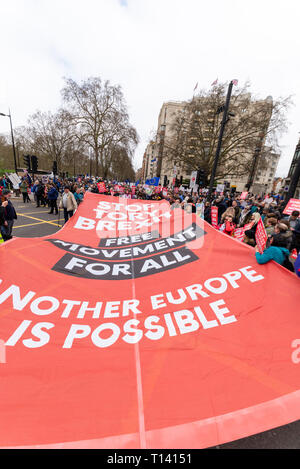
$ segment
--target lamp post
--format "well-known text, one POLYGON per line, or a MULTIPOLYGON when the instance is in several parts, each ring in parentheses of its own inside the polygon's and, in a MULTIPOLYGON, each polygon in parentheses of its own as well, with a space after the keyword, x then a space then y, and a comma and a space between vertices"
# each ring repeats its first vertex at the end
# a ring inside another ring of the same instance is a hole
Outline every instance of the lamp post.
POLYGON ((228 118, 229 108, 230 102, 233 86, 234 85, 236 84, 236 80, 232 80, 229 85, 227 94, 226 101, 224 108, 222 106, 222 109, 218 110, 218 112, 222 112, 223 110, 223 117, 221 125, 216 153, 212 170, 211 174, 210 183, 208 194, 208 200, 211 200, 214 182, 215 177, 218 163, 220 155, 222 145, 222 141, 225 128, 228 118))
POLYGON ((10 121, 11 133, 12 142, 13 150, 14 160, 15 172, 17 175, 17 167, 16 152, 14 140, 13 130, 12 123, 11 114, 9 109, 9 114, 7 115, 3 113, 0 113, 0 116, 9 117, 10 121))

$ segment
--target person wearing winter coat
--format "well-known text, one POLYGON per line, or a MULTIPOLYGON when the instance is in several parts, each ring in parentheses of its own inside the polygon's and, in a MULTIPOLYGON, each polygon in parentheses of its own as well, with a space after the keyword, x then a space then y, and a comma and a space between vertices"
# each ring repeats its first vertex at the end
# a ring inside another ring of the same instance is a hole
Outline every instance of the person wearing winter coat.
POLYGON ((68 219, 72 217, 74 212, 77 208, 77 204, 73 194, 70 190, 70 186, 65 186, 64 188, 64 192, 60 202, 59 207, 64 209, 64 215, 65 223, 67 223, 68 219))
POLYGON ((14 207, 10 200, 9 200, 11 196, 11 191, 7 189, 4 189, 2 193, 3 200, 2 202, 2 206, 4 206, 4 214, 5 222, 4 226, 1 226, 1 230, 3 237, 3 239, 8 240, 12 238, 12 231, 14 223, 14 220, 17 220, 17 215, 14 207))
POLYGON ((250 222, 252 225, 250 229, 245 231, 245 235, 244 242, 252 246, 255 246, 256 242, 255 240, 255 236, 257 227, 257 225, 260 219, 260 214, 256 211, 257 212, 253 212, 250 219, 250 222))
POLYGON ((241 208, 239 206, 237 201, 235 200, 233 200, 232 203, 232 207, 234 210, 235 211, 235 215, 233 221, 236 225, 240 222, 239 221, 241 213, 241 208))
POLYGON ((265 229, 268 236, 270 236, 274 233, 275 227, 278 222, 276 218, 269 217, 265 219, 265 229))
POLYGON ((78 188, 77 188, 75 193, 74 194, 75 199, 78 206, 79 206, 82 201, 83 201, 84 197, 84 195, 82 189, 78 188))
POLYGON ((204 220, 210 224, 211 224, 211 206, 210 202, 206 201, 205 203, 204 212, 204 220))
POLYGON ((273 234, 270 239, 270 244, 268 248, 266 248, 262 254, 259 253, 257 245, 255 249, 256 253, 255 256, 258 264, 264 264, 272 260, 276 262, 281 265, 283 265, 285 261, 289 256, 289 251, 286 247, 286 240, 284 236, 280 233, 276 234, 273 234))
POLYGON ((222 225, 224 223, 227 216, 233 217, 231 218, 234 219, 235 217, 235 209, 232 207, 228 207, 225 211, 221 216, 221 220, 220 221, 222 225))
POLYGON ((36 184, 35 192, 37 205, 36 206, 37 208, 41 206, 39 205, 44 205, 45 208, 46 206, 46 201, 44 196, 45 194, 45 188, 41 181, 39 181, 38 184, 36 184))
POLYGON ((227 206, 223 198, 217 198, 214 203, 213 205, 217 207, 218 207, 218 224, 222 223, 221 222, 221 217, 226 210, 227 208, 227 206))
POLYGON ((231 215, 227 215, 224 221, 224 222, 219 229, 219 231, 220 231, 227 235, 232 236, 234 231, 236 227, 236 225, 237 224, 233 223, 233 218, 231 215))
POLYGON ((58 196, 58 192, 56 188, 53 184, 50 184, 47 196, 48 196, 48 199, 50 207, 50 211, 47 213, 52 214, 53 214, 55 209, 55 213, 57 216, 58 212, 57 201, 58 196))
POLYGON ((30 202, 30 199, 28 195, 28 184, 24 178, 21 183, 19 187, 23 197, 23 203, 30 202))
POLYGON ((287 243, 286 247, 287 247, 288 250, 291 250, 291 248, 293 240, 293 233, 290 228, 290 224, 288 220, 283 219, 275 226, 277 227, 275 231, 280 232, 281 232, 286 239, 287 243))
POLYGON ((251 208, 250 204, 249 206, 248 204, 241 212, 238 223, 239 228, 240 227, 242 227, 250 222, 250 218, 252 217, 251 208))
POLYGON ((1 243, 9 239, 10 239, 7 235, 7 230, 8 224, 5 218, 5 210, 8 204, 8 201, 3 201, 1 205, 0 206, 0 232, 1 230, 0 243, 1 243))
POLYGON ((291 228, 292 234, 293 234, 293 238, 292 242, 291 249, 296 249, 299 254, 300 250, 300 219, 298 219, 296 224, 295 224, 294 228, 291 228))

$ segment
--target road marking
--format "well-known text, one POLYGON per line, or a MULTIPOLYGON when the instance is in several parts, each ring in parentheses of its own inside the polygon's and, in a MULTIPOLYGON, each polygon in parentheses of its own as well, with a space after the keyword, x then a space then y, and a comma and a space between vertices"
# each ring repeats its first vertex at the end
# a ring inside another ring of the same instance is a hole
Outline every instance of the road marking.
POLYGON ((20 216, 31 219, 35 220, 42 223, 46 223, 56 226, 58 226, 53 222, 45 220, 40 220, 42 219, 37 218, 22 214, 18 213, 16 214, 19 216, 20 216))
POLYGON ((44 213, 49 213, 46 211, 42 211, 38 212, 28 212, 27 214, 27 212, 21 215, 30 215, 44 213))
MULTIPOLYGON (((41 222, 40 222, 24 225, 18 225, 16 226, 14 225, 13 229, 22 228, 31 226, 38 225, 45 223, 45 221, 41 222)), ((58 222, 62 223, 62 220, 54 220, 53 223, 58 223, 58 222)), ((57 225, 58 224, 54 225, 57 226, 57 225)))

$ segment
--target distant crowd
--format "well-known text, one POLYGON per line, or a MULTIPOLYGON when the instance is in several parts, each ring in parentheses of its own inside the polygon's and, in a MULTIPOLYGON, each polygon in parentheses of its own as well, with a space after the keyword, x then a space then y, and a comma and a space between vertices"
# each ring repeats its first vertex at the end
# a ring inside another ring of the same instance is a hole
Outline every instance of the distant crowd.
MULTIPOLYGON (((222 192, 214 192, 208 201, 208 191, 205 187, 196 192, 185 186, 175 187, 150 186, 137 182, 137 183, 109 181, 82 175, 72 179, 64 179, 60 177, 46 178, 39 178, 34 181, 28 176, 23 176, 19 189, 25 205, 33 199, 37 207, 43 206, 49 208, 49 214, 59 214, 59 208, 63 210, 65 223, 71 217, 83 200, 86 192, 108 195, 124 198, 148 200, 167 200, 170 204, 172 209, 180 208, 189 213, 195 213, 207 222, 226 235, 234 237, 254 248, 257 262, 262 264, 273 260, 300 276, 300 213, 296 209, 288 215, 284 213, 286 205, 283 195, 274 193, 257 195, 250 193, 240 193, 228 191, 222 192), (259 248, 257 241, 257 229, 261 230, 262 225, 267 240, 263 253, 259 248)), ((11 239, 13 223, 17 216, 10 200, 11 190, 8 179, 4 177, 0 179, 0 193, 2 204, 0 208, 0 224, 3 241, 11 239)))

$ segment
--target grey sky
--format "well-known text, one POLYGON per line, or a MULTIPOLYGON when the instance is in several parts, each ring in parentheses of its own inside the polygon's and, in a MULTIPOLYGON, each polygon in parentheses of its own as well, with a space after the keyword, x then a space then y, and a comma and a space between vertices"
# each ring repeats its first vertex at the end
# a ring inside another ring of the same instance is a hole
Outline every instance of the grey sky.
MULTIPOLYGON (((144 150, 151 131, 156 129, 159 111, 163 101, 191 99, 195 84, 199 81, 199 88, 208 88, 217 77, 221 82, 237 78, 241 84, 247 80, 251 81, 251 91, 261 99, 269 95, 275 97, 293 95, 294 105, 288 114, 289 130, 281 139, 282 156, 277 175, 286 176, 299 137, 300 127, 299 51, 300 39, 298 24, 300 13, 300 3, 296 0, 253 0, 249 2, 241 0, 215 0, 211 2, 200 0, 72 0, 2 0, 0 23, 1 57, 0 96, 0 112, 7 112, 11 108, 14 126, 25 125, 28 116, 38 109, 43 111, 56 110, 60 103, 60 93, 65 75, 79 81, 90 76, 99 76, 121 86, 129 109, 132 124, 137 128, 141 141, 135 156, 135 168, 140 167, 144 150)), ((0 118, 0 134, 10 129, 8 119, 0 118)))

